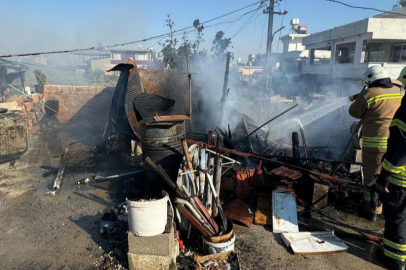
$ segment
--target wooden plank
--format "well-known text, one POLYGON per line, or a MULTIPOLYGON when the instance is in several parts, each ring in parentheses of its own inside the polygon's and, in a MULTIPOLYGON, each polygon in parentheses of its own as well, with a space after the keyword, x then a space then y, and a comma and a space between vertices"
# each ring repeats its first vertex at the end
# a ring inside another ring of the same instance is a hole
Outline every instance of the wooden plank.
POLYGON ((273 233, 292 232, 299 232, 298 225, 296 204, 296 200, 294 195, 289 193, 278 190, 274 190, 272 193, 272 198, 273 228, 273 233))
POLYGON ((192 161, 186 141, 182 141, 182 145, 184 153, 184 155, 186 159, 189 171, 193 181, 195 180, 195 176, 193 172, 194 170, 192 163, 192 161))
POLYGON ((179 211, 182 214, 186 217, 193 226, 203 234, 203 236, 212 236, 203 226, 185 207, 183 205, 179 204, 175 206, 179 211))
POLYGON ((210 224, 214 229, 216 233, 220 232, 217 224, 207 211, 200 199, 197 197, 193 197, 193 199, 197 206, 203 214, 207 220, 208 220, 210 224))
POLYGON ((190 120, 190 117, 189 117, 185 115, 168 115, 164 116, 157 116, 153 117, 155 122, 179 122, 183 121, 190 120))
POLYGON ((291 247, 295 255, 323 255, 339 253, 348 251, 348 246, 338 238, 334 234, 333 232, 300 232, 296 233, 282 233, 282 239, 286 245, 286 246, 291 247))

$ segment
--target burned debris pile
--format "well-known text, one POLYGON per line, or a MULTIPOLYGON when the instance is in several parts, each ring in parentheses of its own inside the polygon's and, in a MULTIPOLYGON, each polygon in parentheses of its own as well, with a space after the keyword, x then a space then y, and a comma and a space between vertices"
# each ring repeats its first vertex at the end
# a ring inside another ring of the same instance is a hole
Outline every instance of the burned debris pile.
MULTIPOLYGON (((206 122, 204 126, 211 126, 210 131, 190 127, 201 122, 204 117, 193 118, 190 113, 185 113, 188 101, 184 98, 180 106, 174 95, 156 95, 157 89, 144 88, 135 62, 129 59, 111 70, 120 72, 120 76, 113 94, 106 124, 97 147, 81 151, 74 148, 82 142, 74 142, 62 148, 57 163, 42 166, 44 177, 52 177, 52 187, 48 194, 54 196, 64 191, 64 176, 70 172, 88 172, 87 176, 75 180, 77 190, 104 182, 113 182, 124 178, 125 190, 114 198, 117 203, 103 214, 98 225, 98 232, 108 243, 100 269, 118 269, 122 267, 132 269, 241 269, 236 240, 239 236, 235 229, 237 225, 249 228, 255 225, 272 227, 272 232, 281 236, 285 245, 295 254, 328 254, 348 251, 348 246, 339 239, 340 235, 350 235, 343 230, 334 234, 324 226, 314 226, 311 221, 314 217, 337 211, 355 213, 363 195, 362 180, 359 160, 350 157, 356 156, 357 148, 354 144, 358 134, 351 137, 347 148, 339 153, 329 145, 317 145, 306 136, 312 129, 307 127, 318 119, 317 105, 285 104, 272 112, 268 119, 266 113, 261 112, 258 119, 227 107, 229 118, 219 122, 206 122), (308 249, 297 243, 302 241, 307 243, 308 249)), ((42 123, 50 129, 61 127, 55 122, 58 111, 56 104, 42 123)), ((363 234, 355 234, 350 236, 376 241, 380 238, 363 234)))
MULTIPOLYGON (((296 105, 292 105, 261 125, 246 115, 235 112, 232 119, 233 125, 223 124, 206 132, 186 133, 186 122, 192 126, 193 120, 190 116, 172 110, 176 101, 167 98, 145 93, 134 62, 129 60, 115 68, 122 71, 117 85, 103 139, 112 138, 123 141, 123 147, 131 150, 131 155, 140 157, 144 174, 136 174, 137 189, 126 193, 125 215, 121 210, 113 215, 113 221, 104 216, 99 229, 105 235, 117 235, 119 229, 128 231, 128 241, 120 251, 128 254, 128 265, 130 269, 240 269, 238 254, 235 250, 235 241, 238 236, 234 231, 234 223, 249 227, 253 224, 272 227, 274 233, 282 233, 286 245, 296 254, 303 253, 302 246, 296 247, 294 242, 304 239, 318 243, 327 243, 316 250, 306 250, 307 254, 328 254, 345 251, 349 248, 338 238, 322 227, 313 227, 305 222, 310 218, 334 210, 354 212, 362 197, 362 173, 354 167, 360 164, 354 161, 334 160, 336 156, 328 147, 309 146, 301 120, 294 122, 300 134, 296 131, 289 133, 292 129, 287 121, 294 118, 296 105), (285 139, 287 134, 292 134, 291 141, 285 139), (123 227, 117 226, 116 222, 128 224, 123 227), (272 129, 274 123, 283 129, 272 129), (282 131, 286 133, 284 138, 279 137, 282 131), (155 248, 158 242, 163 246, 155 248)), ((97 181, 97 175, 78 181, 79 186, 97 181)))

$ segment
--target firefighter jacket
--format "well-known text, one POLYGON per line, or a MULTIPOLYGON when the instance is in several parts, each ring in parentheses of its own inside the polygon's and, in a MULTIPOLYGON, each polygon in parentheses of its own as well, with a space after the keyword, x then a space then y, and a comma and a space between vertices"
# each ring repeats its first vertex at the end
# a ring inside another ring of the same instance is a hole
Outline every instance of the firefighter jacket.
POLYGON ((380 86, 372 87, 368 90, 361 93, 351 105, 349 109, 349 114, 354 117, 362 120, 362 124, 363 150, 377 152, 385 151, 387 147, 387 141, 389 134, 389 126, 396 111, 399 107, 402 99, 401 90, 395 83, 395 85, 391 84, 392 87, 388 87, 380 86))
POLYGON ((380 185, 387 186, 391 183, 400 187, 406 188, 406 97, 402 98, 402 103, 400 107, 397 111, 391 123, 389 128, 390 134, 389 138, 387 142, 388 148, 383 160, 382 165, 383 169, 377 181, 380 185))

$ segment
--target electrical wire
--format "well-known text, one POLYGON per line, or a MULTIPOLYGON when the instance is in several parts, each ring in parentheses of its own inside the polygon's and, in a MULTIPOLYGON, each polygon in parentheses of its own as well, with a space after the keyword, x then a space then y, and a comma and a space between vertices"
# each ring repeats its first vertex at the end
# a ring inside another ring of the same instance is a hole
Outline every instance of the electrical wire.
MULTIPOLYGON (((42 55, 53 54, 70 53, 86 51, 99 50, 101 49, 98 47, 91 47, 87 48, 75 49, 41 52, 31 53, 18 54, 14 54, 0 55, 0 58, 6 58, 24 56, 29 56, 42 55)), ((134 41, 123 43, 118 43, 110 45, 104 46, 104 48, 112 48, 122 46, 130 45, 155 39, 165 37, 170 35, 172 33, 166 33, 134 41)), ((200 24, 205 24, 225 17, 243 10, 260 3, 262 7, 263 0, 256 2, 241 8, 219 16, 205 21, 200 24)), ((187 27, 171 32, 174 33, 183 32, 186 30, 194 28, 194 26, 189 26, 191 27, 187 27)), ((242 15, 244 16, 257 10, 258 9, 253 10, 248 12, 242 15)), ((206 28, 211 26, 204 26, 206 28)), ((213 24, 215 25, 211 25, 214 26, 217 24, 213 24)), ((196 31, 196 29, 193 30, 196 31)))
POLYGON ((254 13, 237 31, 231 38, 232 39, 236 36, 244 29, 261 15, 263 13, 260 13, 255 16, 255 13, 254 13))
POLYGON ((323 1, 336 3, 339 4, 355 9, 371 10, 374 11, 390 14, 402 16, 405 16, 406 18, 406 14, 404 14, 396 12, 386 11, 374 8, 369 7, 357 6, 351 5, 340 1, 334 0, 323 0, 323 1))
MULTIPOLYGON (((277 53, 279 50, 280 40, 282 31, 283 30, 279 31, 279 36, 277 46, 277 53)), ((287 13, 283 13, 282 20, 281 19, 281 24, 280 28, 284 27, 283 26, 284 21, 286 14, 287 13)), ((286 11, 287 0, 285 0, 284 10, 286 11)), ((281 12, 280 8, 279 11, 281 12)))

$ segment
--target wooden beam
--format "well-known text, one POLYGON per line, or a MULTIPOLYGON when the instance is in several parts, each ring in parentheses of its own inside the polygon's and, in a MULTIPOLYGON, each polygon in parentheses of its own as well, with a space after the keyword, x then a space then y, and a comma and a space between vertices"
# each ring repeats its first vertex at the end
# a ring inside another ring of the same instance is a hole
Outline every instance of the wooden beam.
POLYGON ((180 122, 188 120, 191 118, 185 115, 167 115, 165 116, 157 116, 153 117, 154 121, 157 122, 180 122))

